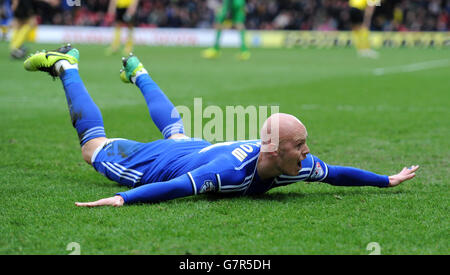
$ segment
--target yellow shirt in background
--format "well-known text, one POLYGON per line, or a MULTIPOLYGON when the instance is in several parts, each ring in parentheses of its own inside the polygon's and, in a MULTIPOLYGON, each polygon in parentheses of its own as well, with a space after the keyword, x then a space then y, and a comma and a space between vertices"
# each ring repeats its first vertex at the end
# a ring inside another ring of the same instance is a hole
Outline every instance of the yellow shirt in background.
POLYGON ((357 9, 364 10, 366 8, 367 4, 367 0, 350 0, 349 3, 350 7, 359 8, 357 9))
POLYGON ((117 8, 127 8, 135 1, 133 0, 117 0, 116 5, 117 8))

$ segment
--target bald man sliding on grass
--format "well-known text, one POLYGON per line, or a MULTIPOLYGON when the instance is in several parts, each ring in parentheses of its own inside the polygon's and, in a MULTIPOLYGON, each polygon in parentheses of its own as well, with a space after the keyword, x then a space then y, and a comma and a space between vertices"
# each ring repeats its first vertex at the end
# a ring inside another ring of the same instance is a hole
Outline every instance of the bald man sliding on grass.
POLYGON ((205 193, 231 193, 239 195, 250 195, 261 194, 273 188, 301 181, 314 182, 323 182, 338 186, 362 186, 393 187, 414 177, 419 166, 405 167, 400 173, 390 176, 381 175, 355 168, 329 165, 310 153, 307 144, 307 129, 295 116, 280 113, 271 115, 265 122, 261 130, 261 140, 249 140, 212 144, 204 140, 190 138, 185 135, 181 118, 174 106, 152 79, 137 57, 131 55, 124 60, 120 76, 123 82, 136 84, 145 98, 152 119, 163 135, 164 139, 144 143, 123 139, 107 139, 100 111, 90 97, 78 73, 79 52, 69 45, 56 50, 38 53, 28 58, 24 63, 25 69, 29 71, 44 71, 55 77, 59 77, 63 84, 73 125, 77 131, 84 160, 109 179, 132 189, 118 193, 111 197, 92 202, 82 203, 77 202, 76 205, 89 207, 110 205, 117 206, 141 202, 156 202, 205 193))

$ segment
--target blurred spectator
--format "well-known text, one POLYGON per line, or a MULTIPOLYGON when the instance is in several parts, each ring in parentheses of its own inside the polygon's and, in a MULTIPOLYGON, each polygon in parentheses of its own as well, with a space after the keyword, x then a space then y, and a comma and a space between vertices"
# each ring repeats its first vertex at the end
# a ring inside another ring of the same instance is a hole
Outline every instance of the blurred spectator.
MULTIPOLYGON (((247 10, 246 29, 319 30, 350 30, 350 24, 348 0, 247 0, 246 8, 247 10)), ((381 6, 376 8, 372 23, 372 30, 389 31, 448 31, 450 26, 449 18, 450 8, 450 0, 381 0, 381 6)), ((201 28, 213 28, 215 8, 220 7, 221 0, 141 0, 139 6, 137 14, 137 25, 142 27, 201 28)), ((51 24, 97 26, 108 25, 105 21, 105 15, 109 0, 83 0, 80 7, 68 7, 66 1, 60 1, 60 5, 54 6, 58 1, 53 2, 49 0, 49 4, 40 11, 39 22, 43 24, 51 24)))

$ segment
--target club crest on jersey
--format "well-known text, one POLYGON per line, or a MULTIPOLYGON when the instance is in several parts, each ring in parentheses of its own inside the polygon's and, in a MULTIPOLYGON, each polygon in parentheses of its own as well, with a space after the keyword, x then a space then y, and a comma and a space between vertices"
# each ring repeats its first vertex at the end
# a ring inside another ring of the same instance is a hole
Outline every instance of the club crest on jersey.
POLYGON ((202 193, 211 192, 215 191, 215 187, 212 181, 210 180, 205 180, 201 188, 200 189, 199 193, 201 194, 202 193))
POLYGON ((320 162, 316 162, 315 168, 312 175, 311 176, 312 179, 318 179, 322 178, 324 174, 324 170, 321 165, 320 162))

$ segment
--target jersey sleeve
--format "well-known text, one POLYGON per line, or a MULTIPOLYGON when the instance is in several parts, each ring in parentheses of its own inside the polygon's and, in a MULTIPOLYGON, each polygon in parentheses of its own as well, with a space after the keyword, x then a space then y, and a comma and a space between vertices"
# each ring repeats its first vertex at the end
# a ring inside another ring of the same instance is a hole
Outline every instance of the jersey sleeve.
POLYGON ((163 182, 156 182, 143 185, 125 192, 121 192, 116 194, 122 196, 126 204, 141 202, 154 202, 168 200, 183 197, 211 192, 223 192, 223 190, 237 191, 241 191, 243 187, 241 181, 241 172, 235 171, 234 166, 228 163, 226 158, 219 158, 213 161, 176 178, 163 182))
POLYGON ((364 186, 387 187, 389 183, 389 178, 385 175, 381 175, 368 171, 357 168, 333 165, 327 164, 316 156, 311 154, 308 154, 306 159, 302 161, 302 168, 297 176, 288 176, 282 175, 276 178, 274 182, 274 187, 285 185, 300 181, 313 182, 322 182, 337 186, 364 186))
POLYGON ((319 159, 318 157, 312 155, 312 163, 311 172, 309 176, 305 181, 312 182, 324 182, 332 185, 339 186, 366 186, 383 187, 387 187, 389 183, 389 178, 385 175, 381 175, 368 171, 357 168, 333 165, 330 165, 319 159))
POLYGON ((314 155, 310 155, 311 159, 310 170, 311 168, 309 176, 305 179, 305 181, 310 182, 321 182, 325 180, 327 178, 329 170, 328 165, 323 161, 316 156, 314 155))
POLYGON ((324 180, 327 176, 328 172, 328 167, 326 163, 322 161, 317 157, 309 153, 306 158, 301 162, 302 166, 301 170, 298 173, 298 175, 294 176, 281 175, 275 178, 273 183, 273 187, 282 186, 290 184, 301 181, 306 181, 311 182, 316 181, 320 181, 324 180))
POLYGON ((186 174, 184 174, 176 178, 163 182, 156 182, 139 186, 130 190, 124 192, 120 192, 115 195, 121 196, 124 200, 125 204, 131 204, 141 202, 155 202, 169 200, 181 197, 189 196, 194 194, 190 180, 186 174))

